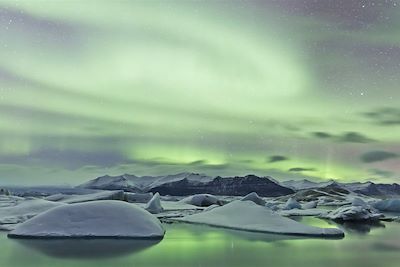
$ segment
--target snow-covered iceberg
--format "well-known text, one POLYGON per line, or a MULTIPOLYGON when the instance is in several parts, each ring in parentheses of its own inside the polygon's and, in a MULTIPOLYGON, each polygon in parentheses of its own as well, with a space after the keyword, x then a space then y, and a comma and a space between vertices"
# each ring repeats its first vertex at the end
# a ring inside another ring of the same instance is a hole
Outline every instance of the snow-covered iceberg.
POLYGON ((265 207, 258 205, 251 201, 234 201, 221 207, 176 219, 174 220, 188 223, 203 224, 217 227, 254 232, 294 235, 322 237, 343 237, 344 233, 340 230, 336 228, 320 228, 302 224, 288 218, 283 217, 277 214, 265 207))
POLYGON ((16 229, 9 233, 8 237, 21 238, 140 238, 162 238, 165 232, 159 220, 153 215, 141 208, 135 205, 120 201, 108 200, 65 205, 51 209, 19 225, 16 229))
POLYGON ((148 203, 146 204, 145 209, 149 212, 155 214, 159 213, 163 211, 163 207, 162 207, 159 193, 156 193, 148 203))
POLYGON ((256 192, 251 192, 253 193, 250 193, 245 196, 240 200, 243 201, 251 201, 259 205, 264 206, 265 206, 266 202, 266 201, 259 196, 256 192))

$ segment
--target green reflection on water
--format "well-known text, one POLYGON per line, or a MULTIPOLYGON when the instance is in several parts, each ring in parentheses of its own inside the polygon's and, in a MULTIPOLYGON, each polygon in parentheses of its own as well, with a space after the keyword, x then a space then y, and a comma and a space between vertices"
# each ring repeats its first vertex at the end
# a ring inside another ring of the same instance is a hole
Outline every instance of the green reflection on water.
MULTIPOLYGON (((245 232, 226 230, 201 226, 182 224, 176 224, 166 225, 167 231, 165 238, 160 243, 152 244, 133 244, 128 242, 124 244, 119 241, 108 240, 103 243, 82 243, 82 246, 90 247, 99 252, 99 257, 80 255, 80 257, 62 257, 56 254, 45 253, 41 247, 33 242, 24 244, 17 240, 8 240, 5 234, 1 234, 0 266, 4 267, 57 266, 151 266, 177 267, 182 266, 292 266, 305 266, 309 267, 318 266, 334 267, 343 266, 359 267, 378 266, 392 267, 398 266, 400 247, 400 223, 385 223, 385 227, 379 226, 370 226, 369 231, 348 231, 348 228, 344 227, 347 234, 345 238, 341 240, 311 239, 278 235, 249 234, 245 232), (125 252, 111 255, 104 255, 103 248, 125 252)), ((303 222, 318 225, 329 223, 311 218, 303 218, 303 222)), ((62 245, 54 248, 56 250, 65 250, 67 246, 62 245)), ((79 244, 75 243, 76 248, 79 248, 79 244)))

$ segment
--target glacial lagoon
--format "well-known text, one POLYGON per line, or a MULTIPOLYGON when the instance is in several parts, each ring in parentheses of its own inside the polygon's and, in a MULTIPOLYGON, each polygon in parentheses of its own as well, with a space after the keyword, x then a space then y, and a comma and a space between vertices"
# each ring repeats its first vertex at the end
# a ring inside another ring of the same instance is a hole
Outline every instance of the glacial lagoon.
MULTIPOLYGON (((290 267, 312 267, 316 266, 333 267, 341 266, 358 267, 373 267, 377 266, 394 267, 399 266, 400 256, 400 223, 394 222, 381 222, 373 225, 363 224, 351 224, 338 226, 345 231, 346 236, 342 239, 323 239, 296 237, 282 235, 260 234, 229 230, 198 225, 193 225, 181 223, 165 224, 166 234, 162 241, 126 240, 32 240, 7 239, 7 232, 0 232, 0 267, 55 267, 59 266, 84 267, 120 266, 167 267, 225 267, 269 266, 290 267)), ((323 227, 333 227, 338 225, 322 220, 309 217, 299 217, 295 219, 307 224, 323 227)))

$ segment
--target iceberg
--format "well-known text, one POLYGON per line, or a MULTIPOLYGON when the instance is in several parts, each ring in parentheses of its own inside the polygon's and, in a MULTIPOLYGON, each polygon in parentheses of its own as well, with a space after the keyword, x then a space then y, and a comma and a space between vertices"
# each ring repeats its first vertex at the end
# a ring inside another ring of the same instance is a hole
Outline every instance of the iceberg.
POLYGON ((298 202, 293 198, 289 198, 285 204, 284 205, 282 209, 285 210, 296 209, 300 209, 302 208, 299 202, 298 202))
POLYGON ((248 200, 253 202, 259 205, 264 206, 265 206, 266 202, 266 201, 259 196, 256 192, 251 192, 253 193, 250 193, 245 196, 240 200, 242 201, 246 201, 248 200))
POLYGON ((49 210, 32 218, 21 224, 7 235, 12 238, 132 238, 145 239, 149 238, 160 239, 164 236, 165 231, 160 222, 155 216, 134 204, 130 204, 125 202, 112 200, 103 200, 99 201, 71 204, 60 206, 49 210))
POLYGON ((160 196, 159 193, 156 193, 148 203, 146 204, 145 209, 149 212, 155 214, 162 212, 164 210, 161 204, 160 196))
POLYGON ((181 200, 181 202, 192 205, 202 207, 207 207, 215 204, 219 205, 221 204, 220 200, 216 197, 210 194, 195 194, 197 195, 190 196, 185 198, 181 200))
POLYGON ((195 214, 186 216, 181 218, 174 218, 175 221, 198 224, 203 224, 211 226, 253 232, 268 233, 320 237, 343 237, 344 233, 340 229, 334 228, 321 228, 302 224, 288 218, 283 217, 277 214, 265 207, 258 205, 251 201, 234 201, 221 207, 195 214))
POLYGON ((375 221, 379 220, 384 217, 384 215, 379 213, 376 213, 373 208, 366 206, 343 206, 326 214, 321 216, 321 217, 337 221, 375 221))

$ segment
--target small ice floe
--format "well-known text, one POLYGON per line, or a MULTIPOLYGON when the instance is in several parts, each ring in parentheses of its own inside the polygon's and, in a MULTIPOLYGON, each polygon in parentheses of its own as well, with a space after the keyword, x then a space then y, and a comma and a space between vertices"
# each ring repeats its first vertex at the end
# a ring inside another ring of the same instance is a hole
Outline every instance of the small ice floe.
POLYGON ((242 198, 241 201, 251 201, 259 205, 264 206, 265 206, 266 202, 266 201, 259 196, 256 192, 251 192, 242 198))
POLYGON ((279 211, 279 214, 283 216, 322 216, 326 214, 327 212, 327 210, 321 209, 311 208, 313 209, 297 209, 285 210, 279 211))
POLYGON ((10 232, 8 236, 15 238, 140 238, 163 238, 165 231, 160 222, 156 217, 138 206, 121 201, 107 200, 64 205, 52 209, 40 214, 16 227, 16 229, 10 232))
POLYGON ((151 199, 146 205, 144 208, 149 212, 153 214, 157 214, 162 212, 164 210, 161 204, 160 196, 158 192, 154 194, 154 195, 151 199))
POLYGON ((318 204, 317 201, 311 201, 306 203, 305 203, 301 205, 302 209, 308 210, 306 209, 314 209, 316 208, 318 204))
POLYGON ((384 217, 384 215, 380 213, 376 212, 377 211, 373 208, 367 205, 363 206, 357 205, 359 206, 355 206, 351 205, 352 206, 343 206, 336 209, 326 214, 321 216, 323 218, 330 219, 336 221, 375 221, 379 220, 384 217))
POLYGON ((202 207, 207 207, 215 204, 220 205, 222 204, 220 200, 216 197, 214 195, 208 194, 197 194, 185 198, 180 201, 181 202, 188 204, 197 206, 202 207))
POLYGON ((372 204, 372 206, 380 211, 395 212, 400 212, 400 199, 387 199, 385 200, 381 200, 376 202, 372 204))
POLYGON ((182 222, 200 224, 231 229, 255 232, 294 235, 322 237, 344 237, 344 232, 336 228, 322 228, 306 225, 300 223, 285 217, 283 217, 267 208, 256 204, 251 201, 234 201, 221 207, 191 215, 186 216, 182 218, 175 218, 174 220, 182 222))
POLYGON ((284 204, 282 208, 283 210, 300 209, 302 208, 300 203, 298 202, 293 198, 289 198, 285 204, 284 204))

